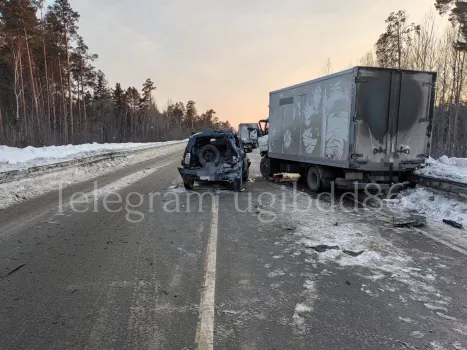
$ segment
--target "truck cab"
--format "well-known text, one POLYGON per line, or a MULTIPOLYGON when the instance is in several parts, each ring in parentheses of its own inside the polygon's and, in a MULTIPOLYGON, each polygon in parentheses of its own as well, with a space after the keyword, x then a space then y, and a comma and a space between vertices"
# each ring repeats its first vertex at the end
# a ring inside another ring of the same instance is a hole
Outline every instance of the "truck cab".
POLYGON ((266 120, 260 120, 258 126, 259 124, 259 131, 258 144, 261 156, 267 155, 268 149, 268 142, 269 134, 268 136, 269 130, 269 119, 264 119, 266 120))

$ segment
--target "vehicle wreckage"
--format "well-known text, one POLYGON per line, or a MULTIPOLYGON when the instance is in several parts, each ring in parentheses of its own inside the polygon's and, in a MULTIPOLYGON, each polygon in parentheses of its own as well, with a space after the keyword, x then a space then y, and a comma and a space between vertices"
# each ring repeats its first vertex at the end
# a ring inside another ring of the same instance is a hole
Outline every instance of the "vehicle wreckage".
POLYGON ((209 131, 195 134, 190 137, 181 163, 181 167, 177 167, 182 178, 186 189, 193 189, 195 182, 205 181, 214 182, 226 182, 230 183, 235 191, 240 191, 243 185, 243 182, 247 180, 249 175, 249 168, 251 163, 246 154, 252 152, 251 147, 246 147, 232 131, 209 131))

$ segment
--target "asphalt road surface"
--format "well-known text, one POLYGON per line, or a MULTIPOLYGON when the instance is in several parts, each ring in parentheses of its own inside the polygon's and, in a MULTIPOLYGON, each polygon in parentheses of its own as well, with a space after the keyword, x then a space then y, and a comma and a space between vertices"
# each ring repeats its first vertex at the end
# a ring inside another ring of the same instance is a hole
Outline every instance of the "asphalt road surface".
MULTIPOLYGON (((462 249, 453 249, 410 228, 393 228, 388 217, 375 210, 354 206, 348 199, 331 212, 330 198, 311 195, 299 186, 297 192, 289 185, 276 184, 254 176, 238 196, 221 186, 204 184, 187 193, 181 186, 177 168, 182 154, 171 153, 96 179, 99 190, 95 192, 93 180, 0 211, 0 349, 349 349, 467 349, 467 257, 462 249), (147 177, 131 183, 131 174, 147 170, 147 177), (120 179, 129 177, 128 184, 113 186, 120 179), (300 194, 295 208, 293 197, 300 194)), ((258 154, 253 154, 253 167, 258 167, 258 154)))

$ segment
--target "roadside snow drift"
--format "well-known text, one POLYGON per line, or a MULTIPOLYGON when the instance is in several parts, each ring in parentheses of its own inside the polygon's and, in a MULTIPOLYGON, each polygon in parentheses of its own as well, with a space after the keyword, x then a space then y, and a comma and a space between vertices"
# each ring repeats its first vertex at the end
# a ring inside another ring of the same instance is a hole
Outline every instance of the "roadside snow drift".
POLYGON ((436 221, 441 221, 444 219, 452 220, 462 224, 467 228, 467 201, 463 201, 460 199, 451 198, 422 187, 411 190, 408 190, 402 194, 400 201, 401 207, 408 211, 413 211, 424 215, 436 221))
MULTIPOLYGON (((60 150, 55 153, 51 152, 34 153, 17 149, 19 155, 24 155, 23 161, 13 164, 18 169, 28 173, 27 167, 38 165, 52 164, 66 160, 93 156, 113 150, 144 149, 140 152, 131 152, 122 157, 111 160, 106 160, 91 164, 74 166, 66 168, 59 168, 55 171, 43 174, 35 174, 12 182, 0 183, 0 210, 22 201, 27 200, 58 189, 60 185, 64 188, 83 181, 89 180, 134 164, 170 154, 178 155, 182 153, 186 145, 185 141, 171 141, 166 142, 142 144, 90 145, 51 147, 44 147, 45 149, 60 150), (49 156, 44 158, 37 158, 38 154, 49 156), (69 147, 76 152, 70 152, 66 153, 69 147), (94 151, 89 151, 89 146, 94 147, 94 151), (53 153, 57 158, 50 157, 53 153)), ((117 181, 120 188, 123 182, 127 185, 149 174, 150 170, 146 169, 117 181)), ((4 163, 0 168, 0 172, 8 167, 12 170, 12 164, 4 163)), ((12 157, 12 152, 8 152, 8 157, 12 157)), ((0 152, 0 159, 5 154, 0 152)), ((11 147, 5 147, 3 151, 11 147)), ((29 150, 34 149, 30 146, 29 150)))
POLYGON ((180 142, 181 141, 170 141, 168 142, 138 143, 117 143, 101 144, 95 143, 78 145, 52 146, 37 148, 29 146, 25 148, 17 148, 5 146, 0 146, 0 171, 18 170, 36 166, 51 164, 59 162, 92 156, 112 151, 120 151, 142 149, 156 147, 160 145, 167 145, 180 142))
POLYGON ((449 158, 446 156, 442 156, 439 160, 435 160, 432 158, 428 159, 426 163, 429 165, 417 171, 418 174, 423 175, 446 179, 467 184, 467 158, 449 158))

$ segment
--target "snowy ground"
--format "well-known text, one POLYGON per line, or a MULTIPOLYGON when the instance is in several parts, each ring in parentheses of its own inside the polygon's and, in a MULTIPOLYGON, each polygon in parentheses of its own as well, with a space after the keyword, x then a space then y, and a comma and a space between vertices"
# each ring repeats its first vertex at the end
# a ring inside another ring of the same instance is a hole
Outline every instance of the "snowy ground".
MULTIPOLYGON (((150 148, 144 151, 133 154, 130 154, 125 157, 108 160, 85 166, 76 166, 62 170, 37 176, 29 177, 21 180, 0 184, 0 210, 22 201, 37 197, 50 191, 58 189, 60 187, 65 188, 73 184, 92 179, 98 176, 116 171, 130 165, 134 164, 172 153, 179 155, 186 146, 186 142, 171 141, 166 143, 140 144, 133 144, 129 147, 125 144, 101 150, 120 150, 132 148, 135 149, 150 148), (156 146, 168 146, 166 147, 158 147, 156 146)), ((30 158, 29 160, 24 156, 24 162, 18 164, 21 170, 28 166, 37 165, 42 162, 42 164, 50 164, 57 161, 62 161, 68 157, 85 157, 94 156, 98 150, 97 145, 94 152, 90 152, 87 147, 71 147, 77 150, 82 150, 82 152, 69 153, 68 155, 64 155, 66 152, 61 153, 65 157, 59 158, 30 158)), ((142 177, 146 176, 149 171, 141 171, 131 178, 131 181, 125 178, 125 184, 136 181, 142 177)), ((60 153, 55 153, 56 157, 60 153)))
POLYGON ((422 175, 432 176, 439 178, 443 178, 463 183, 467 183, 467 158, 449 158, 444 156, 437 160, 430 158, 427 162, 428 165, 424 168, 419 170, 418 173, 422 175))
POLYGON ((467 228, 467 201, 459 197, 457 198, 451 198, 446 195, 437 192, 423 187, 417 187, 419 188, 408 190, 403 192, 400 201, 400 205, 408 211, 412 211, 427 215, 430 218, 435 221, 442 221, 443 219, 452 220, 462 224, 467 228))
POLYGON ((101 144, 95 143, 78 145, 52 146, 37 148, 33 147, 19 148, 4 146, 0 146, 0 172, 12 170, 20 170, 35 166, 39 166, 49 164, 94 156, 113 151, 121 151, 151 148, 163 145, 175 144, 181 141, 169 141, 167 142, 139 143, 117 143, 101 144))

